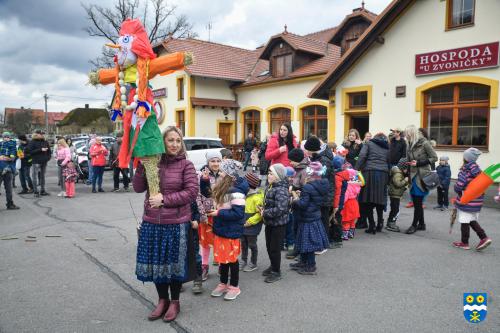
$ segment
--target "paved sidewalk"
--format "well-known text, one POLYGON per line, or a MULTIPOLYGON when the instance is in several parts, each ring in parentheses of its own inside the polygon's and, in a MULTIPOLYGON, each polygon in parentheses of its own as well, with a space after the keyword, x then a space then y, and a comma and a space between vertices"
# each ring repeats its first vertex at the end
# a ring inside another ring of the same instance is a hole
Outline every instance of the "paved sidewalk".
MULTIPOLYGON (((154 285, 137 281, 134 274, 136 245, 135 222, 141 216, 144 194, 111 192, 92 194, 88 186, 77 184, 76 199, 57 198, 55 171, 50 169, 48 180, 51 197, 15 196, 15 201, 22 209, 18 211, 5 211, 4 194, 0 197, 0 237, 18 237, 11 240, 0 240, 0 332, 300 332, 497 332, 500 325, 500 306, 496 298, 500 290, 500 210, 485 208, 481 215, 481 224, 495 243, 483 252, 465 251, 451 247, 451 242, 460 238, 457 225, 449 236, 449 213, 425 209, 428 230, 413 235, 385 232, 372 236, 360 232, 341 249, 329 251, 318 258, 318 276, 301 276, 288 269, 289 260, 282 259, 284 279, 274 284, 265 284, 260 272, 269 265, 263 233, 259 236, 259 271, 240 274, 241 295, 236 301, 230 302, 209 297, 209 293, 218 283, 215 266, 210 266, 211 276, 204 285, 206 292, 200 296, 191 295, 189 283, 181 297, 181 313, 176 323, 150 322, 145 319, 156 300, 154 285), (468 324, 463 317, 463 292, 488 292, 488 315, 486 321, 477 325, 468 324), (37 242, 25 242, 28 236, 36 237, 37 242)), ((403 230, 410 225, 412 210, 403 208, 399 223, 403 230)), ((111 190, 111 172, 105 172, 105 190, 111 190)), ((477 244, 477 236, 471 233, 471 245, 477 244)))

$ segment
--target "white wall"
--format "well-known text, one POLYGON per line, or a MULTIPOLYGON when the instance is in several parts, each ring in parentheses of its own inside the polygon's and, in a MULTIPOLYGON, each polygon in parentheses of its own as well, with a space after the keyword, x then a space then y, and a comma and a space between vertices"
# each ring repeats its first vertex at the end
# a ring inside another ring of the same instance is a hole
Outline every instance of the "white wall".
MULTIPOLYGON (((420 126, 422 113, 415 111, 416 95, 416 88, 429 82, 446 77, 461 76, 479 76, 496 80, 500 80, 500 72, 498 68, 432 75, 415 77, 415 55, 418 54, 498 41, 500 37, 500 21, 497 16, 500 11, 500 1, 476 1, 475 26, 445 32, 446 1, 419 0, 384 34, 385 43, 381 45, 376 43, 370 49, 342 80, 337 83, 336 90, 337 119, 336 126, 336 141, 341 143, 344 133, 344 118, 341 114, 342 98, 341 89, 366 85, 373 85, 372 113, 370 117, 370 131, 373 133, 381 131, 387 133, 392 126, 405 127, 410 124, 420 126), (406 98, 395 98, 395 86, 406 85, 406 98)), ((489 152, 485 152, 479 160, 481 166, 485 167, 497 161, 500 154, 500 109, 490 109, 489 152)), ((462 152, 445 151, 436 152, 440 155, 449 155, 454 178, 462 159, 462 152)))
POLYGON ((235 100, 235 97, 233 93, 232 89, 229 88, 229 82, 224 80, 196 77, 195 80, 195 97, 202 98, 220 99, 231 100, 235 100))
MULTIPOLYGON (((153 90, 164 88, 167 88, 167 96, 155 99, 159 101, 163 104, 165 115, 165 119, 160 125, 160 129, 163 131, 167 126, 176 125, 176 119, 175 108, 185 108, 185 115, 187 118, 188 94, 188 85, 189 75, 184 71, 178 71, 165 76, 157 76, 150 80, 153 90), (177 78, 185 74, 184 83, 184 100, 178 101, 177 98, 177 78)), ((187 129, 187 122, 186 127, 187 129)))
MULTIPOLYGON (((211 138, 219 138, 218 131, 218 125, 217 121, 226 121, 225 117, 221 108, 208 108, 196 107, 196 121, 195 128, 196 136, 206 137, 211 138)), ((235 119, 234 115, 235 111, 229 110, 227 117, 227 122, 235 119)))

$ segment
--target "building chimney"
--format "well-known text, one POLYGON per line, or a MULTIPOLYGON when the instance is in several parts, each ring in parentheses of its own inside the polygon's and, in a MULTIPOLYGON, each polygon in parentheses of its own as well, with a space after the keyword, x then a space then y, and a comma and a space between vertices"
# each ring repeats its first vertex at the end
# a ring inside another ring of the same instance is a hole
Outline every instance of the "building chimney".
POLYGON ((85 104, 85 109, 88 109, 89 108, 89 104, 85 104))

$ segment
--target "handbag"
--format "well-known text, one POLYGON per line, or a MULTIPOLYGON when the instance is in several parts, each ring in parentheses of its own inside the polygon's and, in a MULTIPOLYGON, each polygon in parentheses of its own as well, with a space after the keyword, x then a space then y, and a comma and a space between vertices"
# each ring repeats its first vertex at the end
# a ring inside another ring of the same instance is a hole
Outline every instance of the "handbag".
POLYGON ((431 172, 423 177, 421 177, 422 181, 423 184, 428 191, 432 190, 439 186, 440 186, 440 181, 439 176, 436 171, 431 171, 431 172))

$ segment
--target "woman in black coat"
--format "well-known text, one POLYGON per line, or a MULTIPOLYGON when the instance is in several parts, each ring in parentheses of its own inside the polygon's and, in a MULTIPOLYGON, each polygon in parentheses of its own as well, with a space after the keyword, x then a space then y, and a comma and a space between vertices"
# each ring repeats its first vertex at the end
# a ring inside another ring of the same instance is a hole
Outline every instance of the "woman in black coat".
POLYGON ((387 136, 382 133, 377 133, 373 139, 364 144, 359 156, 356 166, 356 169, 361 171, 365 179, 366 183, 360 193, 359 200, 361 208, 361 215, 369 219, 369 227, 366 232, 372 234, 382 231, 383 225, 383 212, 387 197, 387 186, 389 182, 389 146, 387 136), (376 228, 373 213, 374 207, 377 212, 377 225, 376 228))

